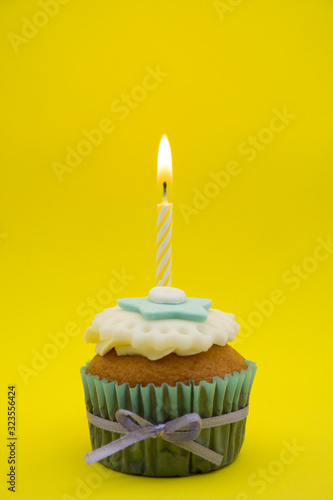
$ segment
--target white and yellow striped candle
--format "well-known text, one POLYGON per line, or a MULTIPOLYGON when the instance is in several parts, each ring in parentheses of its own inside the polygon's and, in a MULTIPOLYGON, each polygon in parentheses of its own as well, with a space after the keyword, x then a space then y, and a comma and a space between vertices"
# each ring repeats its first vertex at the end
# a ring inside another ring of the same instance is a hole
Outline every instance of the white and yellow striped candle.
POLYGON ((172 231, 172 203, 168 203, 167 198, 167 181, 172 179, 172 166, 171 149, 167 138, 164 134, 159 144, 157 173, 158 181, 163 181, 163 202, 157 205, 157 236, 156 281, 158 286, 171 286, 171 267, 172 255, 171 251, 172 247, 171 239, 172 231))

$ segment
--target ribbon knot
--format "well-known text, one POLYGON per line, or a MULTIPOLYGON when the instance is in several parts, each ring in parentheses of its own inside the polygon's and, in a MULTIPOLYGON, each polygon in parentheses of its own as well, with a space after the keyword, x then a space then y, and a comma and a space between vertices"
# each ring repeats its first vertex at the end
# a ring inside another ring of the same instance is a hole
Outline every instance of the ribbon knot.
POLYGON ((87 418, 90 423, 102 429, 126 435, 122 437, 86 454, 86 460, 89 465, 105 458, 134 444, 149 438, 160 438, 174 444, 207 460, 219 466, 223 459, 222 455, 194 441, 199 435, 202 428, 209 428, 233 423, 245 419, 248 413, 248 406, 229 414, 203 419, 196 413, 187 414, 165 423, 154 424, 146 420, 140 416, 128 410, 120 409, 115 413, 117 423, 94 415, 87 411, 87 418))
POLYGON ((163 433, 164 435, 165 428, 165 424, 159 424, 155 426, 155 436, 152 436, 156 438, 157 437, 162 437, 163 433))
POLYGON ((161 423, 155 425, 136 414, 130 411, 121 409, 116 412, 115 416, 118 423, 130 433, 137 432, 148 437, 162 437, 166 440, 172 442, 185 442, 194 440, 199 436, 202 427, 201 418, 198 414, 194 413, 184 415, 166 423, 161 423), (145 434, 141 431, 145 429, 145 434))

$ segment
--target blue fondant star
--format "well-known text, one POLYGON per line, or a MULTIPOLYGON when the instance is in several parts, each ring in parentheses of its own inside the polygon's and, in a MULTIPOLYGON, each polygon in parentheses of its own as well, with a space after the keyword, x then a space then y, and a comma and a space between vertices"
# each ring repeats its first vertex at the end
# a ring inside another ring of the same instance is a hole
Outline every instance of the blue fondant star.
POLYGON ((123 298, 117 300, 119 306, 125 310, 137 312, 141 313, 144 318, 150 320, 172 318, 183 319, 197 321, 205 321, 207 318, 207 310, 212 306, 212 299, 196 298, 186 298, 186 302, 178 304, 169 304, 157 303, 150 301, 148 297, 140 297, 138 298, 123 298))

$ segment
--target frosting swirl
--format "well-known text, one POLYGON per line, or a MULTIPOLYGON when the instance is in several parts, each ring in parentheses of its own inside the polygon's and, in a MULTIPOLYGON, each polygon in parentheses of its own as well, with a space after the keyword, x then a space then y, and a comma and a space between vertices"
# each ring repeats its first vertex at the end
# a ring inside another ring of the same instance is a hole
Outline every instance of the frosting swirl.
POLYGON ((85 342, 96 343, 95 353, 103 356, 114 347, 118 355, 132 355, 136 354, 144 356, 151 360, 157 360, 173 352, 181 356, 193 355, 207 350, 214 344, 222 346, 235 339, 239 329, 239 325, 235 320, 235 316, 230 313, 226 313, 216 309, 209 309, 206 321, 196 321, 185 319, 170 318, 166 319, 147 319, 138 312, 126 310, 116 306, 97 314, 93 321, 92 326, 87 329, 84 335, 85 342))

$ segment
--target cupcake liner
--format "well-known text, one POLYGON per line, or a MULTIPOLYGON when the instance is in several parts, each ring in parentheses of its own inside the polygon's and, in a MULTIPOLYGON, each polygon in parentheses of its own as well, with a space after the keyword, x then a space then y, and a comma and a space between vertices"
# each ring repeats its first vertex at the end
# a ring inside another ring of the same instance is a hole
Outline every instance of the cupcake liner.
MULTIPOLYGON (((164 423, 188 413, 197 413, 203 418, 219 416, 248 406, 250 393, 257 367, 253 361, 245 361, 249 369, 226 375, 224 379, 215 376, 212 383, 202 381, 196 386, 192 380, 186 385, 178 382, 174 387, 164 383, 158 388, 153 383, 143 387, 139 384, 131 388, 128 383, 122 384, 100 380, 98 376, 86 373, 89 362, 81 370, 86 405, 88 412, 115 422, 115 414, 118 409, 130 410, 154 424, 164 423)), ((171 476, 185 476, 217 470, 231 463, 237 456, 243 443, 246 423, 246 419, 240 421, 212 428, 203 429, 195 441, 224 456, 221 465, 217 466, 202 458, 160 438, 150 438, 135 444, 104 459, 100 462, 107 467, 120 472, 148 476, 166 477, 171 476)), ((90 438, 93 450, 117 439, 123 435, 101 429, 89 423, 90 438)))

